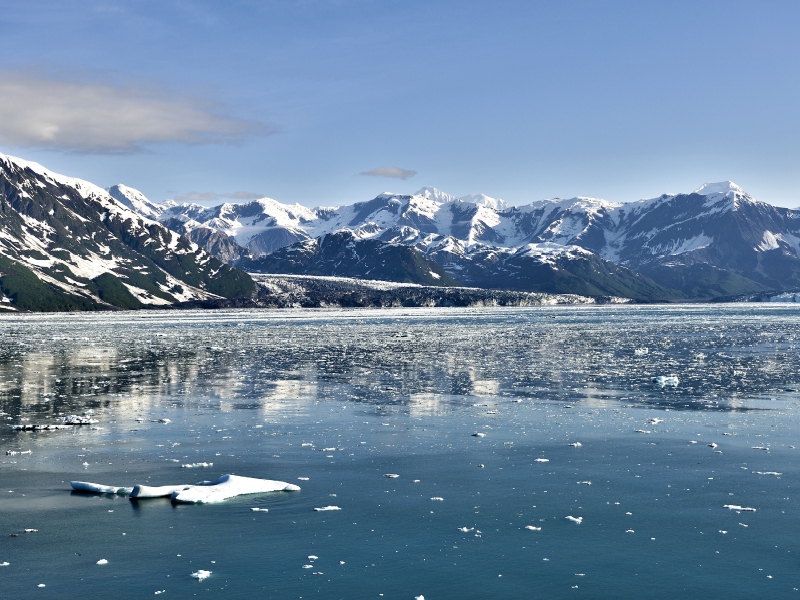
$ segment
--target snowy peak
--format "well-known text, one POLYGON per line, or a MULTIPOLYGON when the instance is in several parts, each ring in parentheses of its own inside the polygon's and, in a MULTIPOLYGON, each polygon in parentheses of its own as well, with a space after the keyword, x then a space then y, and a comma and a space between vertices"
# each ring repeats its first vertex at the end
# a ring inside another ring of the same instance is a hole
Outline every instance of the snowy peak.
POLYGON ((723 181, 725 182, 710 183, 706 183, 692 193, 704 196, 719 195, 728 196, 728 194, 732 194, 747 195, 741 187, 730 181, 723 181))
POLYGON ((108 188, 106 191, 114 198, 129 208, 146 217, 156 220, 164 210, 164 207, 154 204, 140 191, 122 184, 118 184, 108 188))
POLYGON ((457 197, 446 193, 434 187, 425 186, 413 194, 413 196, 421 196, 427 199, 433 200, 440 203, 445 203, 458 201, 457 197))

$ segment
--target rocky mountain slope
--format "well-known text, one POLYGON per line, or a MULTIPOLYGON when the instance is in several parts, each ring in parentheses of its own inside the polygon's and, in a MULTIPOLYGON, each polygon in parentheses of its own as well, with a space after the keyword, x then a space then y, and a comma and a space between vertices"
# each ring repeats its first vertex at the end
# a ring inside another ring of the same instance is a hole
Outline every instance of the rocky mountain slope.
MULTIPOLYGON (((6 309, 55 310, 134 308, 145 306, 164 306, 186 301, 251 295, 255 292, 255 284, 247 274, 224 263, 196 244, 143 215, 152 203, 135 195, 124 203, 110 193, 88 182, 56 174, 35 163, 0 154, 0 290, 3 296, 0 306, 6 309)), ((119 188, 114 192, 125 193, 119 188)))

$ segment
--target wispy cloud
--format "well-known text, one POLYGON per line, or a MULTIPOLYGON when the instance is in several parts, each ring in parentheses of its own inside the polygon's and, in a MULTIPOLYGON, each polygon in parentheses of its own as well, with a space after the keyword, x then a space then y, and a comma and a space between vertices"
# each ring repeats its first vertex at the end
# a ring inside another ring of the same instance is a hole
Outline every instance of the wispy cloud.
POLYGON ((240 191, 228 193, 219 193, 211 191, 201 192, 194 191, 185 194, 181 194, 174 197, 175 202, 210 202, 219 201, 227 199, 236 200, 252 200, 264 198, 263 194, 256 193, 252 192, 240 191))
POLYGON ((359 173, 359 175, 379 177, 395 178, 405 180, 414 176, 417 172, 413 170, 410 170, 397 167, 386 166, 384 167, 380 167, 359 173))
POLYGON ((12 71, 0 71, 0 144, 8 146, 39 147, 89 153, 127 153, 140 151, 144 145, 171 142, 195 144, 239 141, 248 136, 269 134, 272 130, 263 124, 232 117, 206 102, 187 96, 173 95, 160 90, 61 80, 39 76, 31 77, 12 71))

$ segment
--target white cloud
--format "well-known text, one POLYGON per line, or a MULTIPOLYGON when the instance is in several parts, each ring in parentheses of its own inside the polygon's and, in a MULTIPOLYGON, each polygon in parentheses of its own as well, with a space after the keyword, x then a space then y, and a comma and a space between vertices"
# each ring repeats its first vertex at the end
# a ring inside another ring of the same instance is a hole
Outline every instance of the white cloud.
POLYGON ((360 175, 380 177, 397 178, 403 180, 405 180, 416 175, 417 171, 394 167, 380 167, 360 173, 360 175))
POLYGON ((156 90, 117 87, 104 84, 75 82, 22 75, 12 71, 0 71, 0 144, 8 146, 39 147, 91 153, 119 153, 140 151, 143 145, 170 142, 191 144, 235 141, 251 135, 262 135, 271 132, 265 125, 224 115, 196 98, 172 95, 156 90))

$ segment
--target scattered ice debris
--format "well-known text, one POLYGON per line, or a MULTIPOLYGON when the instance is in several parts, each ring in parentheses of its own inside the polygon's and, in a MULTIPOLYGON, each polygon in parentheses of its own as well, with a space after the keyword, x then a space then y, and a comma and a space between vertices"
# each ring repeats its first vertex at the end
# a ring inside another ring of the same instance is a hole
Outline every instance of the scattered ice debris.
POLYGON ((189 486, 182 490, 173 492, 171 501, 179 503, 209 503, 222 501, 240 495, 278 491, 300 491, 299 486, 280 481, 252 478, 226 474, 208 484, 189 486))
POLYGON ((191 576, 192 577, 200 581, 204 580, 210 576, 212 572, 207 570, 203 570, 201 569, 196 572, 192 573, 191 576))
POLYGON ((525 529, 533 531, 541 531, 542 528, 531 525, 527 525, 526 527, 525 525, 525 529))
POLYGON ((6 453, 7 456, 26 455, 32 454, 32 450, 22 451, 7 450, 6 453))
POLYGON ((384 475, 384 476, 388 478, 398 478, 400 474, 388 473, 384 475))
POLYGON ((744 507, 737 505, 725 505, 722 507, 727 508, 732 510, 741 511, 745 511, 756 512, 756 508, 744 507))
POLYGON ((266 508, 262 508, 254 507, 250 509, 250 510, 254 512, 268 512, 268 509, 266 508))
POLYGON ((677 376, 662 376, 664 375, 652 378, 652 382, 661 387, 670 386, 679 386, 679 380, 677 376))
POLYGON ((87 416, 69 415, 62 418, 62 422, 66 425, 75 425, 94 424, 98 422, 98 421, 87 416))
POLYGON ((341 508, 337 506, 326 506, 322 507, 314 508, 313 510, 318 512, 327 511, 334 511, 341 510, 341 508))
POLYGON ((486 436, 486 434, 481 432, 479 432, 472 434, 473 437, 477 437, 481 438, 486 436))
POLYGON ((71 429, 73 426, 72 424, 66 425, 68 424, 12 424, 8 427, 14 431, 30 431, 71 429))
POLYGON ((138 485, 134 486, 130 495, 130 499, 160 498, 158 497, 171 497, 173 493, 185 489, 190 486, 187 483, 182 485, 152 486, 138 485))
POLYGON ((538 458, 534 459, 534 462, 541 462, 539 463, 549 462, 549 459, 543 458, 538 458))
POLYGON ((108 560, 106 559, 101 559, 96 562, 97 565, 103 565, 108 564, 108 560))
POLYGON ((182 463, 181 468, 203 468, 212 467, 214 463, 203 462, 199 462, 197 463, 183 464, 182 463))
POLYGON ((569 447, 580 447, 583 445, 579 442, 573 442, 568 444, 569 447))
POLYGON ((566 519, 571 521, 577 524, 581 524, 582 523, 583 517, 575 517, 570 515, 565 517, 566 519))
POLYGON ((717 444, 712 442, 712 443, 706 445, 711 448, 713 448, 712 449, 717 447, 718 446, 717 444))
POLYGON ((780 472, 773 472, 771 471, 769 472, 753 471, 754 474, 763 475, 767 475, 780 476, 783 474, 780 472))
POLYGON ((442 501, 445 499, 441 497, 432 497, 431 500, 434 501, 442 501))
POLYGON ((124 487, 104 485, 95 483, 79 481, 71 481, 71 485, 73 490, 82 492, 104 494, 117 494, 126 495, 131 494, 134 488, 132 487, 124 487))

